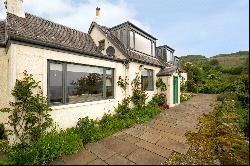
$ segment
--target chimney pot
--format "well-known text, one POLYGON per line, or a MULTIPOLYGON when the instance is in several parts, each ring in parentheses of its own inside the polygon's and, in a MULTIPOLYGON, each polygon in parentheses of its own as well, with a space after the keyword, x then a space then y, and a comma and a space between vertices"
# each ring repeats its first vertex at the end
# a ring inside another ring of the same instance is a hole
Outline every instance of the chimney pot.
POLYGON ((96 16, 99 17, 100 15, 100 8, 98 7, 96 7, 96 16))

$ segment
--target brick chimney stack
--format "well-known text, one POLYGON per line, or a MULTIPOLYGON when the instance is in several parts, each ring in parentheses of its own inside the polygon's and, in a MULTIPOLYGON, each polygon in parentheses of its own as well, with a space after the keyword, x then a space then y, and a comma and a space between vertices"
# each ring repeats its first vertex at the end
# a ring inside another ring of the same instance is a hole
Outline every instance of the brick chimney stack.
POLYGON ((96 7, 96 15, 93 21, 100 25, 102 25, 102 23, 100 15, 100 8, 98 7, 96 7))
POLYGON ((25 18, 25 13, 23 7, 23 0, 4 0, 4 3, 8 13, 10 13, 20 17, 25 18))

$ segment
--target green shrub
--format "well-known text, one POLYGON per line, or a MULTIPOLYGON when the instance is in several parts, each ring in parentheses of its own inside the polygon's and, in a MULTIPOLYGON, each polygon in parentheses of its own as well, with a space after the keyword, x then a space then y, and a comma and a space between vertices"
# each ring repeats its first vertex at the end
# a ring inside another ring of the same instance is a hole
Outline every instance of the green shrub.
POLYGON ((132 88, 132 93, 131 100, 134 104, 136 108, 141 108, 145 106, 146 100, 148 96, 147 95, 145 91, 143 90, 142 89, 141 81, 140 77, 138 73, 136 73, 136 75, 135 79, 131 82, 132 88))
POLYGON ((235 93, 231 92, 226 92, 222 93, 218 95, 217 96, 217 101, 228 101, 237 100, 237 97, 235 93))
POLYGON ((124 115, 130 110, 129 105, 131 100, 128 96, 127 98, 124 98, 121 103, 118 103, 118 106, 115 110, 116 113, 120 115, 124 115))
POLYGON ((156 82, 156 85, 157 89, 158 89, 162 92, 167 90, 167 87, 162 78, 158 78, 156 82))
POLYGON ((93 142, 102 138, 101 133, 100 135, 99 129, 97 123, 98 122, 92 119, 89 119, 89 117, 84 117, 86 118, 80 118, 77 124, 76 129, 77 132, 80 136, 82 140, 83 144, 84 144, 88 143, 93 142))
POLYGON ((4 139, 2 140, 0 140, 0 152, 8 152, 10 148, 10 146, 8 140, 4 139))
POLYGON ((123 116, 116 114, 115 115, 109 114, 105 114, 99 122, 99 125, 102 131, 105 136, 108 136, 112 134, 125 128, 131 127, 135 122, 134 123, 133 119, 129 119, 128 112, 127 113, 122 115, 123 116))
POLYGON ((214 94, 218 94, 228 91, 233 91, 235 90, 235 86, 233 84, 227 83, 210 82, 209 82, 208 82, 204 84, 199 87, 199 93, 214 94))
POLYGON ((150 105, 157 106, 161 106, 165 103, 167 99, 165 94, 158 94, 154 96, 153 96, 151 100, 151 102, 150 100, 148 104, 150 105))
POLYGON ((149 106, 142 108, 138 109, 134 109, 129 112, 128 114, 129 118, 134 120, 137 123, 142 123, 148 121, 150 118, 154 117, 154 116, 162 111, 161 108, 149 105, 149 106))
POLYGON ((0 140, 7 138, 6 137, 5 131, 4 124, 0 123, 0 140))
POLYGON ((188 80, 186 81, 187 91, 190 92, 197 93, 198 91, 198 85, 192 80, 188 80))
POLYGON ((0 111, 9 113, 8 120, 9 118, 9 124, 13 129, 8 132, 9 135, 14 135, 20 140, 22 144, 28 144, 29 141, 34 141, 38 139, 48 129, 52 126, 52 119, 49 113, 52 109, 49 107, 48 103, 47 98, 43 96, 43 93, 40 86, 38 82, 33 79, 32 75, 28 75, 26 71, 22 74, 24 74, 24 78, 20 80, 16 80, 15 86, 13 90, 12 89, 12 94, 15 98, 15 102, 10 102, 10 108, 5 108, 0 110, 0 111))
POLYGON ((26 164, 31 165, 37 165, 46 164, 50 161, 59 157, 63 155, 70 154, 72 154, 78 151, 82 146, 82 141, 80 136, 73 131, 71 130, 67 130, 65 131, 57 132, 53 132, 46 135, 41 136, 37 141, 27 145, 19 144, 13 147, 10 152, 9 155, 10 158, 15 164, 22 165, 26 164))
POLYGON ((193 95, 192 93, 181 93, 180 99, 181 103, 182 101, 186 101, 190 99, 193 95))

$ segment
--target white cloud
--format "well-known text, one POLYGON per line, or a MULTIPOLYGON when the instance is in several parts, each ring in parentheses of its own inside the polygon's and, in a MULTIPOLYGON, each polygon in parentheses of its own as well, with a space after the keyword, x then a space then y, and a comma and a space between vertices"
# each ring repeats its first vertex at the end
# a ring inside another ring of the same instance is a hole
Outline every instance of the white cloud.
POLYGON ((2 20, 6 18, 6 10, 2 2, 0 4, 0 20, 2 20))
POLYGON ((95 9, 97 6, 101 8, 101 18, 103 25, 110 27, 114 26, 121 23, 129 20, 138 26, 146 31, 150 30, 149 24, 143 23, 135 19, 137 13, 135 9, 124 1, 120 0, 116 2, 105 0, 89 0, 85 1, 65 0, 49 0, 51 1, 45 0, 24 0, 24 5, 25 11, 48 19, 56 22, 82 31, 87 32, 89 27, 95 16, 95 9))

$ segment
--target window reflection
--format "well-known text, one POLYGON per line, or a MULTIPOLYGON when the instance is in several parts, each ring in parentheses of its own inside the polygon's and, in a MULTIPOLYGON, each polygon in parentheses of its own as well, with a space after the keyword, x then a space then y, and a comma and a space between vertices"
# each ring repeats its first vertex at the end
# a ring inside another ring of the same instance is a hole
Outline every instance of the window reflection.
POLYGON ((111 69, 107 69, 106 72, 106 97, 108 98, 113 97, 113 70, 111 69))
POLYGON ((68 97, 67 101, 70 103, 73 103, 86 101, 99 100, 103 99, 103 79, 103 68, 94 67, 90 66, 85 66, 69 64, 67 66, 67 87, 68 97))
POLYGON ((49 100, 52 105, 56 105, 70 103, 77 103, 81 102, 101 100, 114 97, 114 69, 106 68, 102 67, 65 63, 64 62, 56 63, 51 61, 49 64, 50 71, 49 69, 48 86, 49 90, 48 94, 49 100))
POLYGON ((154 87, 153 78, 153 70, 145 69, 141 71, 141 77, 142 85, 142 89, 145 91, 153 91, 154 87))
POLYGON ((140 35, 136 33, 134 33, 135 35, 135 50, 145 53, 149 55, 151 55, 151 41, 140 35))
POLYGON ((63 101, 63 95, 62 86, 63 88, 62 80, 63 76, 62 75, 62 64, 51 63, 50 65, 49 78, 49 96, 50 102, 52 105, 56 105, 62 103, 63 101))

